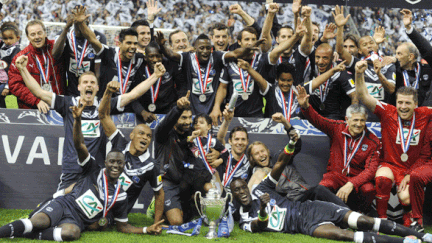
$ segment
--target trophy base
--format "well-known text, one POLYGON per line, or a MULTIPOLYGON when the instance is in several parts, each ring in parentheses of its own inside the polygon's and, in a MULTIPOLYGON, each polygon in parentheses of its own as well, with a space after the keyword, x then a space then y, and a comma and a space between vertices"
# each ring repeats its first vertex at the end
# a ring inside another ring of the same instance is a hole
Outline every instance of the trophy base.
POLYGON ((218 238, 216 231, 216 225, 213 220, 210 224, 209 228, 209 232, 204 236, 208 239, 213 239, 218 238))

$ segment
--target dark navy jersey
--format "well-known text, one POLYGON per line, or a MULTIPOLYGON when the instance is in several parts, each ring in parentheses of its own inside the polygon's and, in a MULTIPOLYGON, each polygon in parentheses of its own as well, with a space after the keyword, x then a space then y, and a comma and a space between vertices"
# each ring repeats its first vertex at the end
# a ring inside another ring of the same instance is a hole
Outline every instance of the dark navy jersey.
MULTIPOLYGON (((227 74, 222 76, 220 80, 221 83, 224 83, 231 87, 228 89, 232 92, 229 92, 229 98, 235 90, 239 95, 235 107, 235 112, 234 116, 239 117, 263 117, 262 109, 263 107, 263 96, 268 92, 269 84, 266 91, 261 92, 258 85, 254 79, 250 76, 250 81, 248 87, 244 87, 246 90, 246 92, 244 91, 241 79, 240 78, 240 71, 243 71, 245 80, 248 74, 248 73, 237 66, 237 61, 233 62, 229 62, 226 66, 227 74), (241 96, 246 93, 248 97, 245 101, 241 96)), ((270 71, 272 65, 269 60, 269 53, 255 53, 255 63, 253 66, 254 70, 255 70, 262 75, 266 70, 270 71)))
MULTIPOLYGON (((63 148, 62 167, 62 173, 82 173, 81 167, 77 164, 78 158, 76 150, 73 141, 73 126, 74 120, 72 112, 70 108, 72 106, 77 106, 79 103, 79 97, 63 96, 52 93, 52 97, 51 108, 58 112, 63 117, 63 121, 65 132, 65 139, 63 148)), ((92 106, 86 106, 83 111, 81 116, 82 122, 82 127, 81 127, 84 139, 84 142, 88 149, 89 153, 99 161, 100 161, 100 167, 104 167, 103 163, 105 156, 105 149, 106 137, 101 125, 100 122, 98 110, 99 106, 99 102, 96 97, 92 106)), ((119 96, 111 99, 111 111, 116 110, 120 110, 124 109, 120 105, 121 96, 119 96)))
MULTIPOLYGON (((114 80, 119 81, 118 71, 117 67, 119 52, 119 47, 109 47, 103 44, 101 51, 97 54, 101 60, 101 72, 99 80, 99 90, 98 97, 102 97, 108 83, 114 80)), ((136 86, 139 83, 144 80, 142 66, 144 62, 144 55, 140 53, 135 53, 135 54, 131 61, 132 63, 129 80, 125 86, 124 93, 130 91, 132 87, 136 86)), ((127 75, 130 62, 122 62, 122 82, 125 82, 127 75)), ((119 82, 121 86, 124 84, 119 82)))
POLYGON ((146 183, 149 182, 154 192, 162 189, 162 177, 159 172, 160 172, 154 159, 152 159, 148 149, 140 156, 132 156, 129 151, 131 142, 127 141, 121 131, 117 130, 110 136, 109 140, 112 144, 112 148, 116 148, 122 151, 125 156, 125 163, 126 161, 124 172, 120 175, 119 180, 122 180, 122 189, 127 192, 128 202, 127 212, 130 212, 139 196, 146 183))
POLYGON ((7 83, 8 83, 8 73, 9 67, 12 61, 16 54, 18 54, 21 50, 20 46, 21 45, 17 44, 10 46, 6 46, 4 42, 0 40, 0 85, 7 83))
POLYGON ((260 201, 259 197, 267 192, 270 197, 270 201, 266 207, 266 211, 269 216, 268 226, 263 230, 273 232, 296 233, 300 231, 296 227, 296 223, 301 216, 299 213, 300 202, 293 202, 282 196, 275 191, 277 181, 273 179, 269 174, 261 183, 252 190, 252 201, 249 210, 246 210, 242 205, 239 210, 240 216, 240 223, 239 221, 240 228, 246 231, 252 232, 251 226, 251 222, 259 218, 258 217, 260 206, 260 201))
POLYGON ((332 119, 343 120, 345 116, 345 111, 351 103, 351 98, 348 96, 355 91, 355 86, 354 81, 347 71, 338 72, 331 77, 328 81, 327 88, 325 82, 321 85, 322 91, 327 94, 325 98, 324 102, 321 102, 320 95, 320 89, 318 88, 312 91, 312 80, 304 84, 307 93, 311 95, 310 102, 315 110, 319 111, 319 113, 325 117, 332 119), (324 103, 324 109, 320 109, 322 108, 321 104, 324 103))
POLYGON ((206 69, 209 64, 204 65, 197 62, 197 58, 196 53, 186 52, 181 53, 180 65, 182 68, 182 74, 186 77, 187 83, 187 90, 191 91, 190 99, 192 112, 196 115, 201 113, 205 114, 209 114, 213 107, 217 90, 219 86, 219 79, 221 71, 224 65, 223 57, 224 57, 225 52, 215 51, 210 55, 209 62, 211 64, 211 68, 209 71, 205 93, 206 98, 205 101, 200 101, 200 95, 202 95, 199 82, 198 73, 200 72, 201 76, 203 80, 205 79, 206 69))
POLYGON ((302 63, 306 62, 306 57, 302 56, 300 52, 298 50, 296 46, 293 50, 292 55, 288 57, 282 56, 279 57, 276 63, 276 65, 272 66, 270 73, 269 73, 267 81, 273 84, 278 81, 277 80, 277 67, 280 63, 285 62, 292 64, 295 68, 296 72, 291 75, 293 75, 294 83, 292 84, 296 85, 301 84, 303 81, 303 73, 304 63, 302 66, 302 63))
MULTIPOLYGON (((369 94, 376 99, 389 104, 391 95, 385 91, 383 86, 380 81, 378 76, 374 70, 374 67, 372 63, 368 62, 368 67, 365 72, 364 78, 369 94)), ((396 83, 396 68, 394 64, 390 64, 385 66, 381 69, 381 73, 386 77, 388 82, 392 83, 394 86, 396 83)), ((354 56, 351 63, 347 67, 347 71, 353 75, 355 74, 355 65, 360 59, 354 56)), ((378 117, 368 110, 368 121, 373 122, 379 122, 378 117)))
MULTIPOLYGON (((65 42, 65 47, 61 56, 62 64, 65 70, 63 78, 67 78, 68 82, 67 90, 66 95, 77 96, 81 95, 78 89, 78 80, 80 75, 85 72, 90 71, 95 72, 95 64, 101 62, 96 52, 90 43, 83 37, 79 38, 75 38, 76 43, 75 47, 72 40, 71 31, 74 29, 72 28, 67 34, 65 42), (77 59, 79 63, 82 56, 83 50, 85 47, 85 43, 87 43, 82 63, 78 69, 77 59), (75 57, 74 48, 75 48, 77 53, 77 57, 75 57)), ((96 37, 102 44, 106 44, 106 39, 105 35, 98 31, 94 31, 96 37)))
MULTIPOLYGON (((236 178, 240 178, 245 180, 247 183, 252 176, 250 168, 250 163, 245 153, 244 155, 245 159, 242 164, 239 165, 239 168, 235 173, 232 179, 233 180, 236 178)), ((230 171, 227 173, 231 173, 233 169, 234 169, 238 162, 237 160, 232 157, 232 159, 231 156, 231 152, 224 157, 224 161, 223 162, 217 169, 221 178, 222 183, 223 182, 227 172, 226 170, 228 165, 228 160, 231 158, 231 162, 230 171)), ((225 186, 229 189, 229 184, 225 186)))
MULTIPOLYGON (((104 200, 103 177, 103 173, 105 173, 105 169, 99 169, 94 159, 89 155, 83 162, 78 164, 83 168, 82 176, 75 185, 71 193, 65 195, 60 201, 64 203, 76 213, 86 226, 98 221, 99 219, 103 217, 103 211, 105 199, 104 200)), ((108 211, 114 215, 114 220, 120 222, 128 222, 127 213, 127 204, 128 204, 126 192, 125 193, 121 188, 113 207, 108 211)), ((113 196, 117 185, 114 185, 108 182, 108 192, 109 198, 108 202, 111 202, 113 196)))
MULTIPOLYGON (((282 93, 277 83, 274 84, 271 84, 271 86, 265 97, 267 101, 266 109, 269 109, 266 112, 270 118, 273 114, 280 112, 284 115, 283 106, 284 101, 288 110, 289 109, 290 97, 290 92, 282 93), (285 102, 281 96, 281 94, 285 97, 285 102)), ((291 110, 291 119, 301 119, 302 117, 301 109, 299 105, 296 97, 295 92, 292 93, 291 110)), ((291 88, 295 91, 297 91, 293 84, 291 88)))
MULTIPOLYGON (((177 93, 175 87, 175 77, 179 75, 180 71, 178 69, 178 63, 165 59, 164 58, 163 64, 166 70, 165 74, 161 77, 158 95, 156 101, 156 110, 151 112, 158 114, 166 114, 168 109, 174 104, 175 104, 178 98, 177 93)), ((149 111, 148 106, 152 103, 151 88, 140 98, 140 102, 143 106, 146 111, 149 111)), ((146 62, 144 62, 142 70, 144 70, 142 79, 145 80, 149 78, 147 74, 146 70, 148 70, 150 76, 152 74, 149 69, 146 62)), ((154 92, 156 92, 157 83, 153 84, 154 92)))

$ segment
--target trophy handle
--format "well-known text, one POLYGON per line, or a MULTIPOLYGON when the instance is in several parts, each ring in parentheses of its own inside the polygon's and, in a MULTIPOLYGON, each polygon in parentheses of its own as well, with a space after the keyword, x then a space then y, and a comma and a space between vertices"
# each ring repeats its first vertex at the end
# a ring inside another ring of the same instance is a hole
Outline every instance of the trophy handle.
POLYGON ((224 198, 225 204, 222 212, 220 216, 221 219, 222 217, 227 215, 229 207, 229 203, 232 203, 233 197, 232 198, 232 193, 231 193, 227 191, 226 193, 226 197, 224 198))
POLYGON ((200 217, 204 217, 203 208, 202 201, 201 192, 199 191, 198 190, 195 194, 194 198, 195 204, 195 205, 200 216, 200 217), (200 207, 198 205, 197 196, 199 196, 200 202, 199 201, 200 207))

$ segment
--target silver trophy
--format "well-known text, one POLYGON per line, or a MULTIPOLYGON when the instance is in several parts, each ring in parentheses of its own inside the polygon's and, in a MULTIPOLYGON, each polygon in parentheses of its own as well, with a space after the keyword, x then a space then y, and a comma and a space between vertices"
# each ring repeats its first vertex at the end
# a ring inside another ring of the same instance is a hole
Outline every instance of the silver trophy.
POLYGON ((211 182, 213 186, 207 193, 205 197, 203 198, 200 191, 195 192, 195 204, 198 211, 201 217, 207 217, 210 222, 209 225, 209 232, 204 236, 208 239, 212 239, 217 238, 216 227, 217 229, 217 220, 222 217, 228 212, 228 208, 226 208, 227 203, 228 199, 232 203, 232 197, 231 193, 227 192, 226 197, 222 199, 221 195, 222 185, 216 189, 216 182, 213 178, 211 182), (199 202, 197 201, 197 197, 199 197, 199 202), (221 190, 217 189, 220 188, 221 190))

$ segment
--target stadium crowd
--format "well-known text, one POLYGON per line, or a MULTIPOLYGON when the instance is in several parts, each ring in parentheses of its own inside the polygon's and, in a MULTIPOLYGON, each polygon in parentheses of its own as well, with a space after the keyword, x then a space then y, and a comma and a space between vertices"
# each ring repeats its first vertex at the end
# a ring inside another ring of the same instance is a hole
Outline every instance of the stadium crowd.
MULTIPOLYGON (((16 95, 20 109, 38 109, 42 114, 54 110, 62 116, 65 130, 62 170, 57 191, 27 217, 0 227, 0 237, 21 237, 60 241, 77 240, 84 230, 101 230, 115 225, 119 232, 160 235, 163 221, 169 230, 182 232, 192 225, 199 227, 204 219, 183 225, 198 216, 191 199, 196 192, 205 193, 216 190, 220 193, 231 192, 235 203, 230 205, 229 218, 222 218, 219 225, 229 227, 231 218, 238 221, 241 229, 254 233, 262 231, 306 234, 314 237, 357 242, 432 242, 432 234, 424 232, 423 219, 424 187, 432 181, 432 115, 430 94, 432 75, 432 47, 428 35, 432 20, 427 11, 369 9, 303 5, 301 0, 285 5, 269 2, 264 7, 256 3, 157 1, 140 2, 56 1, 1 1, 3 21, 1 28, 0 107, 4 107, 4 95, 16 95), (289 123, 293 119, 306 119, 329 137, 330 153, 327 170, 318 186, 308 185, 292 163, 301 151, 302 141, 299 132, 289 123), (249 141, 248 130, 240 125, 229 130, 232 117, 266 117, 284 125, 288 143, 275 154, 261 141, 249 141), (146 212, 154 219, 154 224, 143 228, 128 224, 128 215, 147 182, 154 191, 154 197, 146 212), (132 111, 141 122, 127 136, 115 127, 111 115, 132 111), (404 209, 403 226, 387 219, 387 208, 391 190, 395 183, 397 195, 404 209), (128 26, 119 33, 118 46, 110 46, 104 34, 89 27, 91 20, 98 24, 128 26), (67 22, 55 40, 48 39, 42 20, 67 22), (366 121, 382 122, 381 140, 367 128, 366 121), (178 28, 166 37, 160 32, 155 33, 155 27, 178 28), (156 114, 166 114, 153 131, 146 124, 158 119, 156 114), (367 216, 375 198, 378 218, 367 216), (21 33, 29 39, 29 46, 19 46, 21 33), (360 36, 351 33, 352 25, 359 29, 360 36), (155 144, 154 155, 148 148, 153 140, 155 144), (217 134, 212 133, 213 126, 221 126, 217 134), (113 148, 107 152, 107 141, 113 148)), ((228 230, 219 229, 219 236, 229 236, 228 230)))

